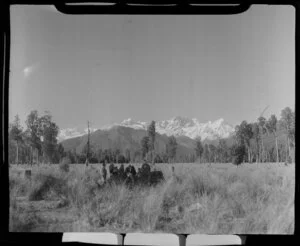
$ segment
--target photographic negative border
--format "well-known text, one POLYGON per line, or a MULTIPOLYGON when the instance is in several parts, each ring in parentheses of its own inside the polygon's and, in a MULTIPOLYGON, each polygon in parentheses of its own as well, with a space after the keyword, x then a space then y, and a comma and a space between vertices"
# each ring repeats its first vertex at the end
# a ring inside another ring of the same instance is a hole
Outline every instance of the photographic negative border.
MULTIPOLYGON (((8 168, 8 101, 9 85, 10 43, 10 5, 45 5, 54 4, 57 9, 62 12, 68 14, 106 14, 153 15, 157 14, 166 15, 192 15, 215 14, 238 14, 247 10, 252 4, 259 5, 287 5, 294 6, 295 12, 295 94, 297 90, 297 81, 299 84, 299 73, 297 72, 299 68, 300 50, 300 1, 267 1, 247 1, 213 0, 209 1, 193 0, 143 0, 130 0, 126 1, 118 0, 72 0, 68 1, 60 0, 6 0, 0 3, 1 29, 1 49, 0 53, 1 57, 1 65, 0 69, 2 78, 1 93, 1 108, 2 112, 1 117, 1 150, 0 177, 1 196, 0 243, 19 244, 52 244, 56 245, 61 243, 62 233, 23 233, 9 232, 9 191, 8 168), (114 5, 81 6, 75 5, 71 6, 64 3, 111 3, 114 5), (204 6, 202 5, 194 6, 188 4, 207 4, 204 6), (223 4, 227 6, 216 6, 223 4)), ((246 237, 246 245, 270 244, 293 244, 293 242, 300 242, 298 234, 297 219, 298 213, 296 209, 299 205, 298 199, 299 189, 299 182, 296 178, 295 201, 295 226, 294 235, 241 235, 246 237)), ((300 169, 295 165, 296 177, 300 169)), ((298 159, 298 155, 296 153, 296 163, 298 159)), ((297 129, 296 131, 296 143, 297 141, 297 129)))

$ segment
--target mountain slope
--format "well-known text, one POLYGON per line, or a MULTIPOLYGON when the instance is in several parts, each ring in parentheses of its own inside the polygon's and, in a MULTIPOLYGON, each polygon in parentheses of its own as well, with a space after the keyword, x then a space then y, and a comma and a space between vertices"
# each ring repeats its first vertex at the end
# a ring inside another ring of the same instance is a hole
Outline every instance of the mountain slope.
MULTIPOLYGON (((177 137, 181 136, 185 136, 194 139, 200 136, 202 140, 215 140, 219 138, 226 138, 231 136, 234 131, 234 128, 222 118, 213 122, 201 123, 196 119, 190 119, 186 117, 177 116, 171 119, 156 122, 156 132, 162 135, 164 134, 168 136, 172 135, 177 137)), ((97 130, 99 130, 107 131, 112 129, 117 126, 121 126, 131 128, 137 130, 146 130, 150 122, 135 121, 130 118, 125 120, 120 123, 115 123, 111 125, 101 127, 97 130)), ((83 133, 79 131, 75 128, 70 128, 66 129, 62 129, 59 134, 58 139, 59 142, 69 138, 86 135, 84 134, 88 133, 86 128, 83 133)), ((91 129, 91 133, 92 132, 96 131, 97 129, 91 129)))
MULTIPOLYGON (((119 149, 121 153, 125 154, 127 148, 132 155, 136 152, 141 150, 140 142, 144 136, 147 136, 147 131, 142 129, 135 129, 130 127, 118 126, 114 126, 107 130, 98 130, 90 134, 90 141, 92 148, 95 152, 99 149, 105 150, 106 149, 113 149, 111 150, 119 149)), ((176 155, 177 158, 181 159, 191 154, 195 154, 195 140, 190 138, 186 136, 177 136, 176 139, 178 145, 176 155)), ((87 142, 87 135, 82 136, 68 139, 61 142, 65 150, 67 151, 75 149, 78 154, 80 154, 87 142)), ((168 137, 166 134, 162 134, 156 133, 155 149, 157 153, 165 153, 166 149, 166 145, 168 141, 168 137)), ((264 145, 266 149, 270 149, 275 147, 274 135, 266 135, 264 138, 264 145)), ((283 131, 278 131, 278 144, 285 146, 286 140, 285 135, 283 131)), ((209 144, 218 145, 218 140, 211 140, 207 139, 203 141, 202 140, 202 144, 209 144)), ((229 148, 234 142, 233 137, 229 137, 224 139, 229 148)), ((252 144, 256 145, 255 144, 252 140, 252 144)))
MULTIPOLYGON (((115 126, 108 130, 98 130, 90 134, 90 142, 92 147, 95 151, 99 149, 118 149, 125 154, 126 149, 128 149, 132 152, 140 150, 140 143, 143 137, 147 135, 147 131, 140 129, 135 129, 128 127, 119 126, 115 126)), ((188 155, 194 153, 195 140, 191 139, 187 137, 178 137, 177 140, 178 145, 177 152, 177 156, 184 155, 188 155)), ((70 150, 75 149, 77 153, 81 153, 83 149, 87 142, 87 135, 83 136, 65 140, 61 142, 66 151, 70 150)), ((168 136, 157 133, 156 135, 155 148, 158 153, 162 153, 165 152, 165 148, 168 141, 168 136)))

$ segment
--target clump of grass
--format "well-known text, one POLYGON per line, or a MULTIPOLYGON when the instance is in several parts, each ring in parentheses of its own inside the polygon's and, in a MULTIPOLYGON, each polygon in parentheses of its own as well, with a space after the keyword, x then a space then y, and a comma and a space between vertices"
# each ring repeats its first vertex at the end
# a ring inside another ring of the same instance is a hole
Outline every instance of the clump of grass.
POLYGON ((36 227, 44 221, 34 213, 27 213, 22 210, 18 205, 17 200, 17 193, 18 191, 16 187, 15 189, 11 190, 10 192, 10 196, 9 223, 9 231, 12 232, 28 232, 32 231, 32 229, 36 227))
POLYGON ((145 232, 161 231, 179 233, 210 233, 214 234, 255 233, 266 233, 281 232, 292 233, 293 226, 291 209, 287 209, 285 200, 293 195, 285 191, 294 187, 285 176, 293 177, 292 173, 288 173, 265 169, 257 170, 244 165, 242 168, 225 170, 203 169, 199 172, 181 172, 180 180, 171 178, 155 188, 145 187, 134 187, 132 191, 121 185, 115 186, 106 186, 100 189, 96 189, 94 198, 86 200, 84 216, 89 218, 89 222, 92 227, 103 228, 109 228, 122 232, 128 232, 137 230, 145 232), (286 213, 288 215, 282 217, 275 222, 276 214, 286 213))
POLYGON ((65 177, 67 190, 67 195, 68 199, 72 206, 80 211, 84 208, 85 204, 92 200, 96 195, 96 191, 101 191, 104 185, 102 177, 99 170, 90 168, 85 171, 86 172, 79 173, 78 170, 73 170, 65 177))
POLYGON ((67 196, 67 194, 66 183, 64 179, 56 177, 50 174, 38 174, 35 178, 33 185, 33 187, 29 194, 29 200, 32 201, 46 200, 50 200, 54 198, 53 196, 58 197, 62 196, 60 195, 67 196))
POLYGON ((30 184, 30 180, 27 179, 21 176, 20 177, 20 172, 12 171, 10 171, 9 176, 9 187, 10 193, 14 193, 16 197, 17 196, 26 196, 30 190, 31 189, 30 184))
MULTIPOLYGON (((241 234, 262 233, 293 233, 294 227, 294 201, 295 179, 294 169, 290 166, 286 167, 273 166, 266 169, 264 163, 260 166, 243 164, 238 168, 232 165, 221 164, 220 167, 212 165, 210 169, 198 164, 177 164, 175 171, 180 178, 174 178, 170 175, 165 181, 155 187, 145 187, 135 186, 131 189, 121 184, 101 184, 101 175, 97 167, 84 169, 82 165, 75 166, 67 173, 60 171, 58 165, 50 166, 37 172, 33 177, 32 182, 31 199, 50 199, 52 193, 53 197, 66 196, 71 208, 77 211, 78 218, 70 230, 83 231, 102 231, 113 230, 119 232, 128 232, 137 231, 150 232, 159 231, 177 233, 241 234)), ((27 186, 16 179, 10 183, 13 191, 21 195, 21 191, 16 187, 27 186)), ((162 165, 158 167, 165 173, 170 172, 168 165, 162 165)), ((25 220, 20 217, 23 222, 34 221, 29 219, 25 220)), ((10 205, 15 209, 16 205, 10 205)))
POLYGON ((17 210, 11 210, 10 212, 10 216, 9 231, 12 232, 29 232, 33 230, 34 228, 38 228, 40 224, 44 224, 44 220, 40 217, 35 214, 36 213, 21 213, 17 210))

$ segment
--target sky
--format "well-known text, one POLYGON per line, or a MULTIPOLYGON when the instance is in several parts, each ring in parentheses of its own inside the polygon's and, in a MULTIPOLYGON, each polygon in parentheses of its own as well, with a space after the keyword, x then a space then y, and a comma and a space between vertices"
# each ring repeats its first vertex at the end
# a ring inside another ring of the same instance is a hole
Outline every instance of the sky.
POLYGON ((30 111, 36 109, 41 115, 46 109, 51 112, 54 120, 60 128, 85 128, 88 119, 94 128, 122 121, 128 118, 144 121, 169 119, 176 116, 196 118, 201 122, 213 121, 222 118, 232 125, 239 124, 243 119, 252 122, 256 120, 265 107, 269 106, 264 116, 268 117, 274 113, 279 117, 281 110, 287 106, 294 108, 295 102, 295 9, 291 6, 253 6, 243 14, 220 16, 170 16, 90 15, 82 16, 66 15, 58 12, 52 6, 20 6, 16 5, 11 7, 11 49, 9 115, 10 122, 17 113, 23 123, 30 111))

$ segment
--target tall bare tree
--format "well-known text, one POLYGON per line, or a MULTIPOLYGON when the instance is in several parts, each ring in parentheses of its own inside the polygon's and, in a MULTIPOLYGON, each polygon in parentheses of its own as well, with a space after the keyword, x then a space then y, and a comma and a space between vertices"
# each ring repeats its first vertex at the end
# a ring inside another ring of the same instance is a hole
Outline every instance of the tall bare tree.
POLYGON ((247 148, 248 158, 248 162, 251 162, 251 157, 250 142, 251 138, 252 140, 253 134, 251 124, 249 124, 245 121, 243 121, 240 125, 236 127, 235 132, 239 145, 243 145, 247 148))
POLYGON ((211 144, 209 144, 208 147, 209 151, 209 155, 210 163, 213 161, 215 164, 216 162, 216 156, 217 158, 216 151, 217 149, 215 145, 211 144))
POLYGON ((263 139, 264 141, 264 135, 265 135, 267 131, 266 124, 266 119, 264 117, 260 116, 258 119, 258 123, 260 136, 261 143, 260 144, 260 149, 261 149, 260 153, 262 154, 260 154, 261 160, 259 161, 264 162, 265 160, 265 155, 264 144, 263 139))
POLYGON ((169 160, 170 162, 170 160, 174 162, 175 160, 177 148, 177 142, 175 137, 174 136, 170 136, 168 139, 168 141, 166 149, 169 160))
POLYGON ((145 158, 149 150, 149 138, 148 136, 144 136, 141 141, 141 148, 142 154, 142 158, 145 158))
POLYGON ((257 122, 255 122, 251 124, 252 128, 253 135, 252 138, 254 141, 256 149, 256 156, 255 160, 256 158, 256 163, 258 163, 260 158, 260 137, 259 126, 257 122))
POLYGON ((150 125, 148 127, 147 132, 148 130, 149 144, 149 149, 151 157, 151 161, 154 165, 154 160, 155 142, 156 129, 155 128, 155 121, 151 121, 150 125))
POLYGON ((88 134, 87 145, 86 158, 85 165, 88 166, 89 164, 90 150, 90 134, 89 121, 87 122, 88 128, 88 134))
POLYGON ((269 133, 273 134, 275 140, 276 154, 276 161, 278 164, 279 160, 278 143, 277 135, 277 131, 278 123, 277 118, 273 113, 273 116, 272 114, 266 123, 266 126, 268 130, 269 133))
POLYGON ((287 148, 286 152, 287 152, 286 156, 286 160, 287 162, 291 154, 291 144, 295 143, 294 142, 295 136, 295 114, 296 113, 292 112, 291 108, 287 107, 281 111, 280 127, 284 129, 286 134, 286 140, 287 138, 286 144, 287 148))

